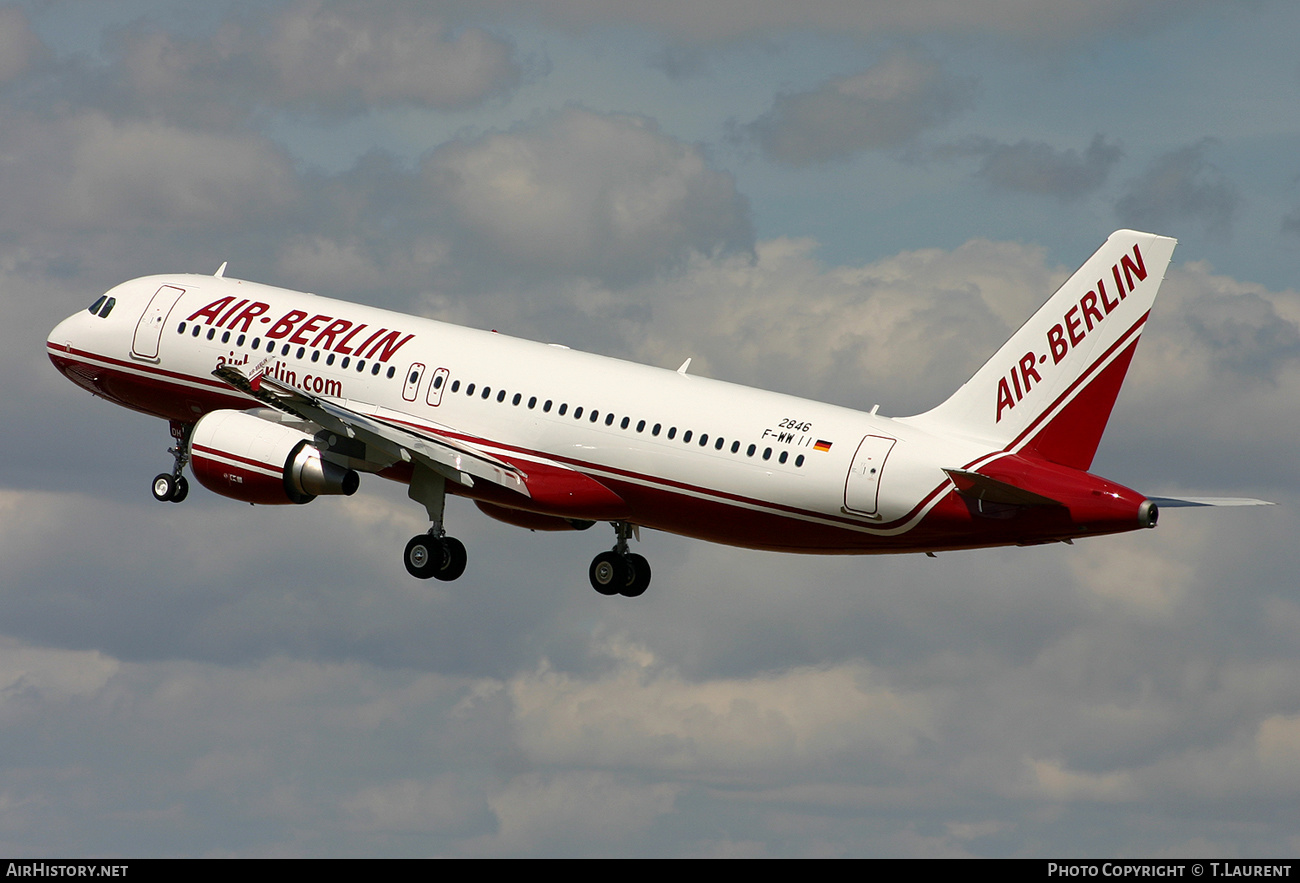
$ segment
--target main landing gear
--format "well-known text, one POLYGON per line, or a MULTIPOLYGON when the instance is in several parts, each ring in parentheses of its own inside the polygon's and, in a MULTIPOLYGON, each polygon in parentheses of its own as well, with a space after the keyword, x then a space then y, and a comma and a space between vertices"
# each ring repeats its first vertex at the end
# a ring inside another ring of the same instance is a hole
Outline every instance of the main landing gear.
POLYGON ((467 553, 463 544, 453 537, 446 536, 443 526, 445 503, 445 478, 432 470, 418 464, 414 469, 408 492, 409 497, 424 505, 432 525, 427 533, 415 536, 407 543, 403 558, 403 562, 409 574, 420 579, 434 578, 443 581, 453 581, 463 574, 467 564, 467 553))
POLYGON ((651 580, 651 570, 648 562, 642 555, 628 552, 628 538, 636 531, 635 527, 627 522, 613 522, 616 533, 616 544, 611 551, 601 553, 594 558, 589 569, 590 582, 597 592, 609 596, 620 594, 627 597, 637 597, 645 592, 651 580))
POLYGON ((186 424, 172 420, 170 424, 171 433, 176 442, 176 446, 167 449, 174 456, 174 465, 172 473, 161 473, 153 479, 152 491, 154 498, 161 502, 179 503, 187 497, 189 488, 188 482, 182 472, 189 459, 188 442, 192 424, 186 424))
POLYGON ((453 581, 462 575, 467 565, 467 553, 463 544, 455 538, 431 532, 413 537, 407 544, 404 555, 404 563, 408 572, 414 577, 422 579, 433 578, 444 581, 453 581))

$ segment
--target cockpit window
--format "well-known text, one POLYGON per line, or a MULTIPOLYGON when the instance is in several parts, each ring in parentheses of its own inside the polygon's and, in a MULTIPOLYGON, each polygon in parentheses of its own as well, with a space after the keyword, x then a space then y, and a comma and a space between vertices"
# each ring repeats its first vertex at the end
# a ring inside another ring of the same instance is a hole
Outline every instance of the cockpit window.
POLYGON ((88 308, 88 312, 101 318, 107 317, 113 308, 116 302, 114 298, 105 295, 100 297, 88 308))

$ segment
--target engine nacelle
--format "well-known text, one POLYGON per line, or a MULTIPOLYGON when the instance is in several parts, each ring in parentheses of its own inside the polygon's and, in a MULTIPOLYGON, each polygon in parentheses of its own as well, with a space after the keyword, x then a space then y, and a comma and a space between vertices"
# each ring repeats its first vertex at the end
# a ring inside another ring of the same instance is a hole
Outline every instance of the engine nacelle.
POLYGON ((246 412, 219 410, 207 414, 194 425, 189 442, 191 468, 197 480, 209 490, 234 499, 257 504, 299 504, 308 502, 320 495, 352 495, 359 487, 359 475, 354 471, 323 460, 310 435, 294 428, 265 420, 246 412))

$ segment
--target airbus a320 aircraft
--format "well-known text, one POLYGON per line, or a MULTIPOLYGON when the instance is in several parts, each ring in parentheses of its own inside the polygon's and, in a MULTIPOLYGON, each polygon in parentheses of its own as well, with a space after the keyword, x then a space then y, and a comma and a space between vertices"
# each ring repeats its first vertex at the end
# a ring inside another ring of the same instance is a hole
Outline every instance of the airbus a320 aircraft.
POLYGON ((432 527, 408 542, 402 560, 413 577, 455 580, 466 569, 466 548, 444 530, 445 494, 468 496, 490 517, 533 530, 578 530, 609 521, 617 542, 590 563, 590 582, 601 594, 641 595, 651 580, 650 566, 627 546, 642 527, 748 548, 830 554, 921 552, 1055 542, 1156 526, 1158 505, 1250 505, 1254 499, 1153 499, 1087 472, 1172 255, 1174 239, 1118 230, 951 398, 924 414, 892 418, 694 376, 687 369, 665 370, 287 290, 216 275, 150 276, 121 284, 54 328, 47 341, 49 358, 69 379, 98 396, 171 422, 173 469, 154 479, 155 498, 178 503, 187 496, 186 464, 204 488, 254 504, 303 504, 320 495, 351 495, 365 472, 408 484, 410 497, 425 506, 432 527))

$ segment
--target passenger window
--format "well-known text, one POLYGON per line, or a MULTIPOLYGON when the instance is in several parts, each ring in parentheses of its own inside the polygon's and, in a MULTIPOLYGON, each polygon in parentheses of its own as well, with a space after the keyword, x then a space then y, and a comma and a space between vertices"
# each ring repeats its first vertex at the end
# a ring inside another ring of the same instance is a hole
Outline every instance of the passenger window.
POLYGON ((787 462, 788 456, 788 451, 782 451, 779 456, 779 463, 783 464, 787 462))
POLYGON ((584 409, 582 406, 577 406, 579 407, 575 408, 574 415, 575 420, 581 419, 584 409))
MULTIPOLYGON (((624 430, 628 428, 630 422, 630 418, 625 416, 620 423, 620 428, 624 430)), ((612 422, 612 417, 606 423, 612 422)))
POLYGON ((491 390, 490 386, 484 386, 481 395, 482 400, 486 400, 490 397, 491 390))
POLYGON ((473 396, 475 388, 475 383, 470 383, 466 388, 467 396, 473 396))
POLYGON ((656 423, 652 430, 652 436, 657 437, 661 430, 661 424, 656 423))
POLYGON ((334 362, 335 356, 332 352, 327 357, 326 362, 327 366, 332 366, 334 362))
POLYGON ((683 435, 683 443, 690 443, 693 433, 691 430, 686 430, 683 435))
POLYGON ((215 328, 209 328, 206 337, 209 340, 213 340, 215 336, 215 328))
POLYGON ((225 344, 229 342, 230 338, 230 331, 224 331, 222 337, 222 343, 225 344))
POLYGON ((522 398, 521 394, 517 393, 512 397, 512 406, 518 406, 521 402, 522 398))
POLYGON ((734 454, 738 452, 740 445, 739 441, 733 441, 731 448, 731 453, 734 454))
POLYGON ((766 448, 763 453, 762 458, 765 461, 770 459, 772 452, 772 448, 766 448))
POLYGON ((804 455, 801 454, 796 457, 795 463, 795 467, 802 467, 805 459, 804 455))
POLYGON ((451 390, 453 393, 458 392, 460 386, 460 382, 461 381, 457 380, 452 383, 451 390))
POLYGON ((718 437, 715 444, 715 449, 721 451, 725 443, 723 437, 718 437))
POLYGON ((558 409, 557 413, 562 416, 566 414, 567 410, 567 403, 561 403, 558 409))
POLYGON ((535 408, 537 401, 537 397, 533 396, 528 399, 527 407, 531 410, 535 408))
POLYGON ((543 409, 544 413, 548 413, 551 409, 552 405, 552 400, 547 400, 544 404, 543 409))
POLYGON ((503 403, 507 393, 503 390, 499 390, 497 397, 497 403, 503 403))
POLYGON ((755 455, 756 450, 756 446, 754 444, 750 444, 747 449, 747 456, 751 457, 755 455))
POLYGON ((636 431, 639 433, 643 432, 646 424, 646 420, 640 420, 636 427, 636 431))
POLYGON ((670 427, 667 433, 667 438, 671 440, 675 438, 676 432, 676 427, 670 427))

